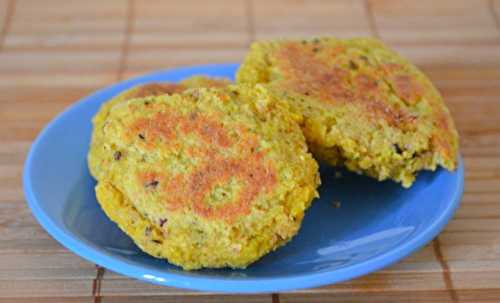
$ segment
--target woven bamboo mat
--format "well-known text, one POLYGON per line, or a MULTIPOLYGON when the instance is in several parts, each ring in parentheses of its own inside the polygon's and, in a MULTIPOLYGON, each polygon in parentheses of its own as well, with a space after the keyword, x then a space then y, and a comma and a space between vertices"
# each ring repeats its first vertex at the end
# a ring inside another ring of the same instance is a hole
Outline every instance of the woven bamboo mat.
POLYGON ((180 1, 101 1, 97 0, 71 1, 0 0, 0 302, 283 302, 500 302, 500 1, 447 0, 389 1, 275 1, 271 0, 209 1, 184 0, 180 1), (182 65, 241 61, 250 41, 261 38, 307 36, 305 35, 377 36, 421 67, 434 81, 446 99, 461 133, 461 148, 466 168, 466 186, 462 206, 443 233, 421 250, 397 264, 370 275, 340 284, 297 292, 251 296, 224 296, 149 285, 105 270, 81 259, 58 244, 37 224, 27 208, 22 192, 21 175, 24 160, 31 142, 44 124, 73 102, 99 88, 125 78, 158 69, 182 65))

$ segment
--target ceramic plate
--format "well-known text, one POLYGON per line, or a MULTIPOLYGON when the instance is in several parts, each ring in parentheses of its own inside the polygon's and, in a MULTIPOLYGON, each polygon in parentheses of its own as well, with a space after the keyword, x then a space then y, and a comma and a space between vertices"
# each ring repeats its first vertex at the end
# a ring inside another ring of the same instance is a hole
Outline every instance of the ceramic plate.
POLYGON ((208 291, 237 292, 272 292, 321 286, 354 278, 375 271, 400 260, 433 239, 445 227, 459 204, 463 189, 463 162, 454 173, 441 169, 434 172, 422 172, 409 190, 393 182, 378 182, 369 178, 328 167, 321 167, 322 184, 319 190, 321 198, 315 200, 307 212, 301 229, 297 236, 285 246, 266 256, 244 270, 204 270, 187 272, 162 260, 153 258, 141 252, 127 236, 112 222, 107 218, 96 201, 94 191, 95 182, 88 173, 86 158, 92 129, 91 118, 98 110, 100 105, 122 91, 138 84, 154 81, 178 81, 186 77, 197 74, 234 78, 238 64, 225 64, 189 67, 162 71, 125 81, 98 91, 74 104, 49 123, 34 142, 26 160, 23 179, 25 193, 29 206, 41 225, 58 241, 76 254, 92 262, 124 275, 157 284, 208 291), (341 171, 342 178, 335 178, 336 171, 341 171))

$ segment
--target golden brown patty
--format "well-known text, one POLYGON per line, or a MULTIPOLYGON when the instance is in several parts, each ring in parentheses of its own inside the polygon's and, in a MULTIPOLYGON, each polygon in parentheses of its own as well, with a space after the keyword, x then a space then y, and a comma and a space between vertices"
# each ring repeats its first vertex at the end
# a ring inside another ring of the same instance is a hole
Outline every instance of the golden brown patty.
POLYGON ((180 94, 133 99, 116 105, 105 120, 103 127, 95 130, 102 139, 99 145, 92 145, 89 157, 89 166, 106 173, 97 175, 98 183, 96 190, 98 200, 107 215, 147 253, 159 258, 164 258, 186 269, 195 269, 205 267, 244 267, 290 240, 298 231, 305 211, 315 196, 319 180, 317 164, 309 153, 300 127, 287 111, 287 106, 268 94, 264 87, 230 86, 222 89, 192 89, 180 94), (94 164, 94 159, 105 159, 94 164))
MULTIPOLYGON (((120 103, 136 98, 141 98, 153 96, 158 96, 166 94, 172 94, 182 92, 189 88, 216 87, 220 88, 230 84, 230 80, 222 78, 211 78, 203 76, 193 76, 178 83, 162 82, 155 82, 137 86, 125 91, 102 105, 99 111, 93 120, 94 129, 101 129, 104 125, 104 123, 114 106, 120 103)), ((100 132, 94 132, 92 138, 93 146, 98 146, 101 139, 99 136, 100 132)), ((99 172, 95 166, 91 165, 89 167, 91 174, 96 177, 105 171, 101 169, 99 172)), ((97 158, 90 162, 96 165, 98 162, 101 167, 105 166, 105 163, 101 163, 97 158)), ((95 153, 90 153, 91 157, 95 153)))
POLYGON ((302 127, 311 149, 316 156, 334 165, 342 164, 351 170, 369 175, 381 180, 389 178, 400 182, 407 188, 414 182, 416 172, 423 169, 434 170, 438 164, 452 171, 457 164, 458 135, 451 117, 439 93, 426 76, 413 65, 375 39, 348 39, 323 38, 308 40, 283 40, 254 43, 237 74, 237 82, 252 84, 263 83, 280 99, 287 100, 295 112, 303 116, 302 127))

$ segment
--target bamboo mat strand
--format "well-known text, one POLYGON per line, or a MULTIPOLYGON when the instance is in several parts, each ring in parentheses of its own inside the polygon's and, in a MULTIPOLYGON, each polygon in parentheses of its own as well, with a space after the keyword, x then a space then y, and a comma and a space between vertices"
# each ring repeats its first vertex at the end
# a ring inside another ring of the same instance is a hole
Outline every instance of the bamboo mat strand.
POLYGON ((181 298, 185 302, 500 302, 500 123, 500 0, 403 0, 306 1, 292 0, 179 1, 99 0, 73 1, 0 0, 0 119, 2 126, 0 132, 0 302, 177 302, 181 298), (282 37, 297 37, 310 35, 363 36, 378 37, 421 67, 440 89, 453 115, 461 136, 461 150, 466 169, 464 198, 460 209, 442 233, 425 247, 398 263, 375 273, 339 284, 287 293, 254 295, 220 295, 152 285, 128 278, 89 263, 63 248, 42 229, 31 215, 24 200, 21 182, 23 163, 31 142, 46 123, 72 103, 99 88, 135 75, 181 65, 240 61, 252 40, 282 37))

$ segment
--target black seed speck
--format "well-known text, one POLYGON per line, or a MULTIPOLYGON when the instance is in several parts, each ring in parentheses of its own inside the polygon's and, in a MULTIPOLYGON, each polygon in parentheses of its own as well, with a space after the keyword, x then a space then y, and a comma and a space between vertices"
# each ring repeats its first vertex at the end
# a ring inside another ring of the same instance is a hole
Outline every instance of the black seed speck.
POLYGON ((309 93, 308 91, 304 93, 307 97, 308 96, 310 95, 310 91, 309 93))
POLYGON ((313 38, 313 43, 317 44, 320 43, 320 39, 319 38, 315 38, 314 40, 313 38))
POLYGON ((138 137, 143 140, 145 139, 145 138, 144 134, 140 133, 139 132, 138 137))
POLYGON ((169 220, 165 218, 161 218, 163 219, 160 219, 159 223, 160 227, 164 227, 162 226, 169 220))
POLYGON ((154 239, 151 241, 157 244, 162 244, 162 242, 163 241, 154 239))
POLYGON ((159 182, 160 181, 154 180, 150 182, 145 184, 145 187, 148 188, 156 188, 158 186, 159 182))
POLYGON ((120 151, 116 151, 113 156, 116 161, 120 160, 122 156, 122 153, 120 151))
POLYGON ((399 146, 398 144, 393 144, 394 150, 395 148, 396 153, 401 154, 403 153, 403 151, 399 146))
POLYGON ((303 40, 300 42, 304 45, 308 44, 307 43, 307 40, 303 40))
POLYGON ((315 48, 314 47, 312 51, 315 53, 317 53, 320 49, 316 47, 315 48))
POLYGON ((144 104, 146 105, 150 105, 150 102, 149 101, 145 101, 144 104))
POLYGON ((349 63, 349 68, 353 70, 357 70, 358 68, 358 66, 354 61, 350 60, 349 63))

